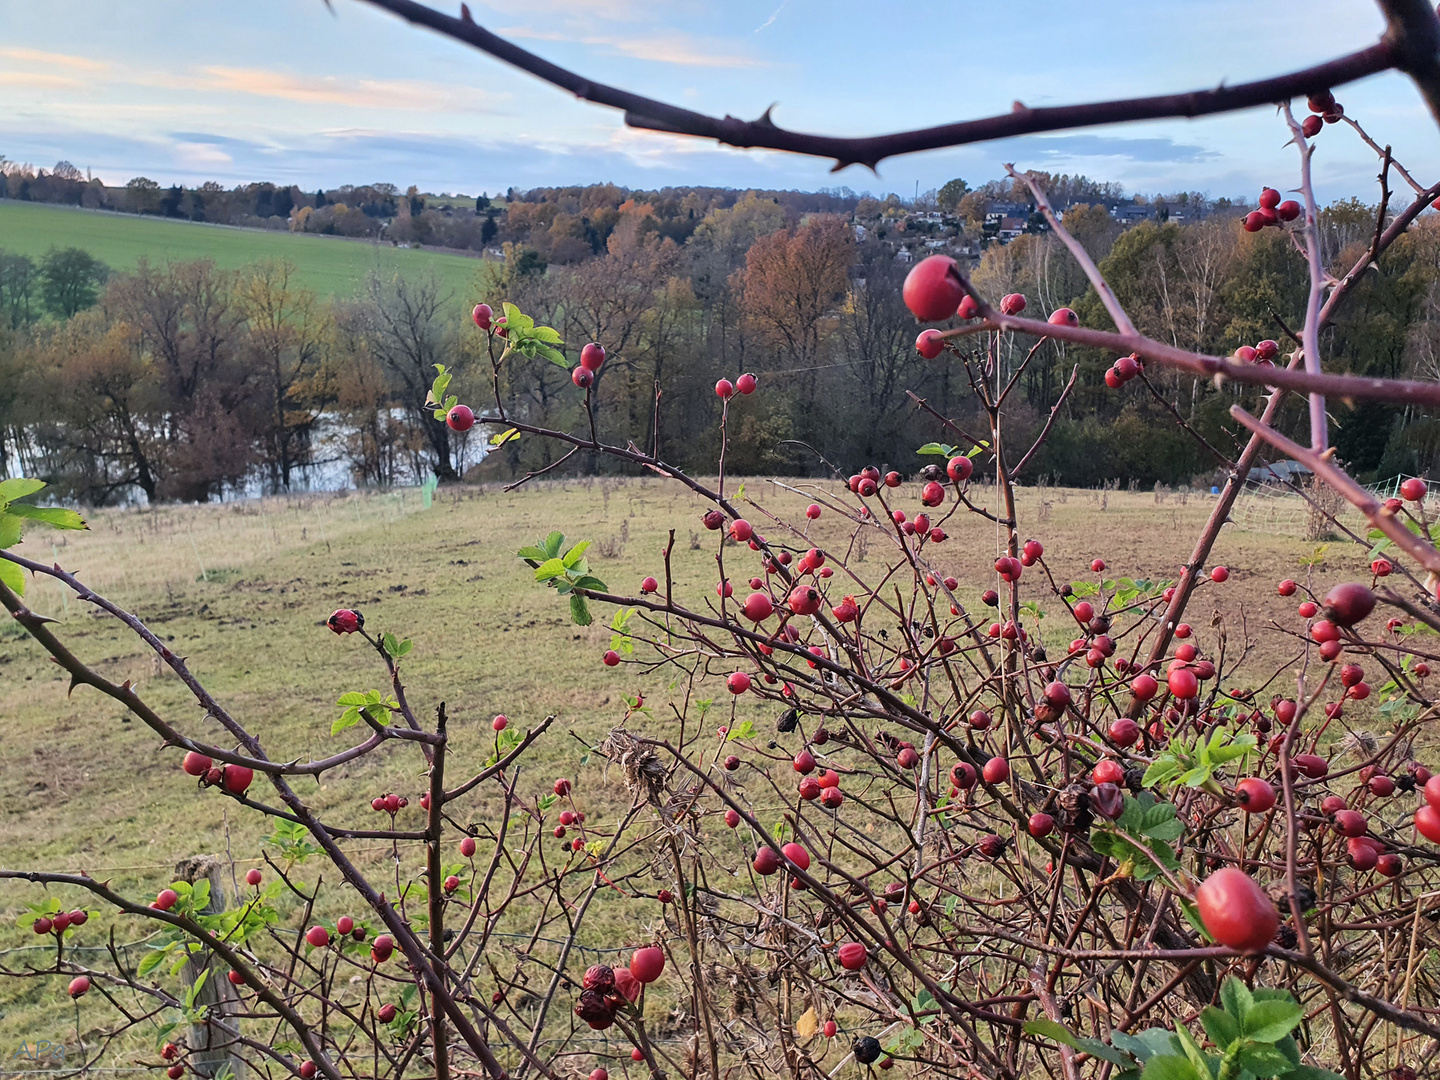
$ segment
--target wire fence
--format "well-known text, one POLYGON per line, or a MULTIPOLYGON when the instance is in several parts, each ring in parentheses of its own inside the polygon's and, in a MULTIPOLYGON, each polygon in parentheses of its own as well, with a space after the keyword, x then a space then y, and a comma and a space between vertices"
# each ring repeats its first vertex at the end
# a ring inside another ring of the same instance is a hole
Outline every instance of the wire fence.
MULTIPOLYGON (((1323 541, 1334 536, 1335 527, 1327 515, 1362 537, 1372 528, 1363 515, 1323 485, 1305 476, 1289 482, 1266 481, 1249 485, 1236 500, 1230 515, 1231 522, 1239 529, 1314 541, 1323 541)), ((1398 497, 1399 486, 1408 476, 1399 475, 1366 487, 1368 491, 1381 500, 1398 497)), ((1433 521, 1440 513, 1440 498, 1432 488, 1422 505, 1426 518, 1433 521)))

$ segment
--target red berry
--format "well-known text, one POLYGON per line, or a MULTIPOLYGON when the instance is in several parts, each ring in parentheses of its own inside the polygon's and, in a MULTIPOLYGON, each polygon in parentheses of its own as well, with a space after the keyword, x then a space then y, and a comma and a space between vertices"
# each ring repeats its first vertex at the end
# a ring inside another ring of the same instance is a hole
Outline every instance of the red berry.
POLYGON ((973 463, 969 457, 962 455, 958 455, 951 458, 947 464, 947 474, 952 481, 963 482, 971 476, 973 471, 973 463))
POLYGON ((806 509, 806 517, 810 520, 817 520, 821 515, 822 511, 820 506, 816 504, 809 504, 806 509))
POLYGON ((742 671, 736 671, 727 678, 727 687, 730 693, 734 695, 742 694, 749 690, 751 685, 750 675, 742 671))
POLYGON ((1222 583, 1228 580, 1229 574, 1228 568, 1221 566, 1215 566, 1210 573, 1210 577, 1213 582, 1222 583))
POLYGON ((1276 216, 1282 221, 1288 222, 1297 219, 1301 213, 1301 206, 1296 200, 1286 200, 1278 205, 1275 209, 1276 216))
POLYGON ((1376 601, 1375 595, 1369 587, 1359 583, 1345 583, 1333 587, 1324 599, 1324 606, 1327 616, 1341 627, 1350 627, 1363 620, 1373 611, 1376 601))
POLYGON ((1418 477, 1411 477, 1401 482, 1399 489, 1401 496, 1408 501, 1419 502, 1425 498, 1427 490, 1426 481, 1418 477))
POLYGON ((723 400, 728 399, 734 395, 734 386, 728 379, 722 378, 715 385, 715 393, 723 400))
POLYGON ((1028 820, 1027 827, 1029 834, 1033 837, 1038 839, 1047 836, 1054 830, 1054 820, 1051 815, 1043 812, 1032 815, 1028 820))
POLYGON ((772 615, 774 608, 773 603, 768 593, 757 591, 749 595, 742 606, 741 610, 745 617, 751 621, 757 623, 763 621, 772 615))
POLYGON ((242 794, 246 791, 253 780, 253 770, 247 767, 230 764, 223 767, 221 784, 225 790, 235 794, 242 794))
POLYGON ((185 754, 182 764, 183 771, 192 776, 204 776, 212 766, 212 758, 194 751, 190 751, 185 754))
POLYGON ((151 906, 163 911, 167 911, 171 909, 179 899, 178 893, 174 890, 166 888, 160 892, 151 906))
POLYGON ((462 856, 468 859, 474 856, 477 847, 475 838, 467 836, 461 839, 460 848, 462 856))
POLYGON ((316 1073, 317 1069, 316 1063, 312 1060, 307 1060, 300 1065, 300 1076, 306 1080, 311 1080, 316 1073))
POLYGON ((1003 314, 1013 316, 1020 314, 1025 308, 1027 304, 1026 296, 1019 293, 1011 293, 1003 296, 1000 302, 1000 309, 1003 314))
POLYGON ((750 373, 745 373, 738 377, 735 384, 736 390, 743 395, 749 395, 753 393, 757 387, 757 380, 756 376, 750 373))
POLYGON ((82 975, 73 979, 70 983, 68 989, 69 996, 73 999, 77 999, 89 991, 91 984, 90 979, 86 976, 82 975))
POLYGON ((1245 231, 1254 233, 1261 231, 1265 227, 1266 221, 1265 215, 1259 211, 1253 211, 1245 216, 1243 220, 1243 226, 1245 231))
POLYGON ((1425 838, 1440 844, 1440 813, 1429 803, 1419 806, 1414 815, 1414 826, 1425 838))
POLYGON ((867 951, 863 945, 857 942, 848 942, 841 945, 837 951, 837 956, 843 969, 857 971, 864 967, 868 959, 867 951))
POLYGON ((341 609, 334 612, 327 620, 328 627, 337 634, 353 633, 363 629, 364 623, 363 616, 357 611, 346 609, 341 609))
POLYGON ((1198 691, 1198 680, 1194 672, 1187 668, 1179 668, 1169 673, 1168 686, 1171 694, 1180 699, 1185 700, 1195 697, 1198 691))
POLYGON ((780 863, 778 855, 769 846, 758 848, 752 863, 754 870, 762 876, 773 875, 779 868, 780 863))
POLYGON ((1281 195, 1276 189, 1265 187, 1260 194, 1259 199, 1259 207, 1273 209, 1281 202, 1281 195))
POLYGON ((323 926, 319 925, 315 925, 308 929, 305 936, 307 943, 316 948, 322 948, 328 945, 330 941, 329 931, 323 926))
POLYGON ((996 756, 989 759, 982 769, 982 777, 987 784, 996 784, 1008 779, 1010 772, 1008 762, 1005 758, 996 756))
POLYGON ((644 1060, 644 1053, 637 1047, 632 1049, 631 1053, 631 1057, 633 1061, 639 1062, 644 1060))
POLYGON ((1131 682, 1130 687, 1132 693, 1138 701, 1145 702, 1151 700, 1158 690, 1158 683, 1156 679, 1147 673, 1142 673, 1131 682))
POLYGON ((472 318, 477 327, 483 330, 490 330, 493 312, 489 305, 481 303, 474 306, 472 313, 472 318))
POLYGON ((620 654, 614 650, 608 650, 603 654, 602 661, 606 666, 614 667, 618 665, 621 661, 620 654))
POLYGON ((572 370, 572 382, 577 388, 588 389, 593 386, 595 379, 595 372, 588 368, 582 366, 578 366, 572 370))
POLYGON ((915 343, 916 350, 924 359, 935 359, 941 354, 944 348, 944 340, 940 332, 931 327, 920 332, 915 343))
POLYGON ((1195 896, 1202 923, 1213 938, 1222 945, 1244 952, 1260 952, 1270 943, 1279 927, 1279 915, 1273 903, 1250 877, 1236 867, 1225 867, 1212 874, 1202 882, 1195 896))
POLYGON ((819 611, 821 604, 821 595, 813 586, 799 585, 794 588, 787 597, 787 603, 793 613, 800 616, 810 616, 819 611))
POLYGON ((956 312, 956 317, 963 319, 972 319, 978 317, 980 313, 980 309, 979 305, 971 295, 967 294, 961 299, 956 312))
POLYGON ((1236 784, 1236 797, 1241 807, 1247 814, 1265 813, 1275 805, 1276 795, 1273 786, 1263 779, 1257 778, 1247 778, 1236 784))
POLYGON ((446 425, 456 432, 463 432, 468 430, 474 425, 475 419, 473 411, 470 407, 462 404, 457 404, 450 409, 446 416, 446 425))
POLYGON ((1317 115, 1310 115, 1305 118, 1301 126, 1303 135, 1307 138, 1314 138, 1323 127, 1323 120, 1321 116, 1317 115))
POLYGON ((792 764, 795 771, 804 774, 808 774, 814 771, 816 764, 814 757, 808 750, 802 748, 794 757, 792 764))
POLYGON ((753 528, 749 522, 742 518, 733 521, 729 528, 729 535, 736 543, 744 543, 751 540, 754 535, 753 528))
POLYGON ((947 319, 956 312, 965 293, 955 260, 945 255, 932 255, 916 264, 907 275, 902 290, 903 301, 916 318, 923 322, 934 322, 947 319))
POLYGON ((392 955, 394 946, 393 939, 388 935, 383 934, 376 937, 371 949, 372 960, 377 963, 385 962, 392 955))
POLYGON ((724 817, 727 827, 733 829, 739 826, 741 818, 737 811, 733 809, 727 809, 724 817))
POLYGON ((1060 307, 1053 312, 1046 321, 1052 325, 1075 327, 1079 326, 1079 317, 1073 310, 1067 307, 1060 307))
POLYGON ((599 343, 589 342, 582 348, 580 356, 580 363, 582 367, 593 372, 597 372, 606 360, 606 350, 599 343))
POLYGON ((1108 734, 1111 741, 1123 748, 1127 748, 1133 745, 1138 741, 1140 733, 1139 727, 1134 720, 1123 717, 1113 721, 1109 727, 1108 734))

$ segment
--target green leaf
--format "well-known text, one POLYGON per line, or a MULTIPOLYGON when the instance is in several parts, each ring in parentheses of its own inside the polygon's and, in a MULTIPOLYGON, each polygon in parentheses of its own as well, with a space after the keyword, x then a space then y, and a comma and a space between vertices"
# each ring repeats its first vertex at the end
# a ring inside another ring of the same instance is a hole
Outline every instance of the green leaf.
POLYGON ((528 546, 520 549, 516 552, 516 556, 521 559, 532 560, 536 562, 543 562, 549 557, 547 552, 543 548, 536 546, 528 546))
POLYGON ((603 581, 592 575, 584 574, 574 579, 570 584, 575 588, 581 588, 596 591, 605 591, 607 587, 603 581))
POLYGON ((488 444, 493 448, 497 448, 520 437, 518 429, 514 428, 510 428, 505 431, 491 437, 488 444))
POLYGON ((1200 1019, 1205 1032, 1212 1042, 1223 1051, 1240 1036, 1240 1023, 1226 1011, 1212 1006, 1207 1006, 1201 1013, 1200 1019))
POLYGON ((47 486, 46 482, 31 478, 13 478, 0 481, 0 502, 12 502, 42 490, 47 486))
POLYGON ((567 369, 571 366, 564 354, 550 346, 536 341, 527 342, 534 353, 561 367, 567 369))
POLYGON ((727 735, 727 741, 731 741, 739 739, 749 739, 754 737, 754 721, 746 719, 737 725, 732 726, 727 735))
POLYGON ((1155 1056, 1161 1056, 1178 1053, 1178 1046, 1174 1043, 1173 1034, 1167 1029, 1157 1027, 1143 1030, 1134 1036, 1117 1030, 1111 1031, 1110 1040, 1113 1045, 1143 1062, 1155 1056))
POLYGON ((1258 1077, 1271 1077, 1288 1074, 1293 1067, 1293 1063, 1273 1046, 1262 1043, 1248 1043, 1242 1046, 1238 1056, 1240 1065, 1258 1077))
POLYGON ((948 444, 944 444, 936 442, 930 442, 925 444, 916 451, 917 455, 929 455, 951 457, 956 448, 948 444))
POLYGON ((1103 1042, 1089 1037, 1079 1036, 1077 1040, 1077 1048, 1090 1055, 1123 1068, 1131 1064, 1130 1058, 1103 1042))
POLYGON ((1227 1013, 1238 1023, 1243 1023, 1253 1004, 1253 999, 1250 991, 1240 979, 1232 976, 1226 979, 1221 988, 1221 1002, 1227 1013))
POLYGON ((557 558, 565 541, 565 535, 558 531, 551 531, 541 543, 547 558, 557 558))
POLYGON ((356 707, 352 707, 345 710, 340 717, 333 722, 330 733, 332 736, 359 724, 361 720, 360 709, 356 707))
POLYGON ((20 541, 23 529, 23 520, 19 517, 5 513, 0 513, 0 549, 12 547, 20 541))
POLYGON ((38 507, 20 503, 12 503, 7 509, 10 514, 44 522, 60 529, 73 530, 83 530, 88 527, 85 521, 77 511, 56 507, 38 507))
POLYGON ((25 588, 25 578, 23 569, 19 565, 0 559, 0 583, 4 585, 19 596, 23 596, 25 588))
POLYGON ((591 624, 593 619, 584 596, 572 594, 569 599, 571 616, 575 624, 582 626, 587 626, 591 624))
POLYGON ((138 976, 143 977, 151 973, 166 961, 171 946, 156 948, 142 959, 137 969, 138 976))
POLYGON ((1299 1024, 1304 1014, 1302 1008, 1292 1001, 1264 1000, 1255 1002, 1247 1013, 1243 1022, 1244 1035, 1258 1042, 1273 1043, 1287 1035, 1299 1024))
POLYGON ((563 564, 567 569, 575 567, 581 560, 585 552, 592 543, 588 539, 577 543, 566 552, 562 560, 563 564))
POLYGON ((1078 1048, 1077 1037, 1061 1024, 1055 1021, 1045 1018, 1038 1018, 1026 1022, 1023 1026, 1023 1030, 1027 1034, 1043 1037, 1073 1048, 1078 1048))
POLYGON ((535 581, 541 582, 565 575, 566 567, 563 561, 557 557, 552 557, 535 569, 535 581))
POLYGON ((1099 594, 1100 590, 1099 586, 1092 582, 1086 581, 1076 581, 1070 583, 1071 595, 1077 598, 1082 599, 1099 594))
POLYGON ((1178 764, 1169 755, 1162 755, 1148 767, 1142 779, 1142 786, 1147 788, 1160 785, 1167 782, 1181 772, 1178 764))
POLYGON ((1152 1058, 1147 1062, 1141 1074, 1141 1080, 1212 1080, 1208 1068, 1203 1075, 1199 1073, 1191 1062, 1184 1057, 1168 1055, 1152 1058))
POLYGON ((364 706, 373 702, 368 694, 352 691, 344 694, 338 698, 336 704, 344 706, 364 706))

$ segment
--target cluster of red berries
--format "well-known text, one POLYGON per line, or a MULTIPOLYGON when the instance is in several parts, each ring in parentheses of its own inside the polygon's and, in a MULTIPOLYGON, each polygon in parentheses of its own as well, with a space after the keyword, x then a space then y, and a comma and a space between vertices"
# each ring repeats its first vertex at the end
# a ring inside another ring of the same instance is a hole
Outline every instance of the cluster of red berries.
POLYGON ((733 383, 729 379, 721 378, 715 385, 715 393, 723 400, 728 400, 737 392, 747 396, 753 393, 757 387, 757 380, 755 375, 748 373, 740 375, 733 383))
POLYGON ((209 756, 195 751, 188 751, 182 761, 182 771, 198 778, 201 785, 208 786, 218 786, 235 795, 243 795, 253 781, 253 770, 248 767, 232 764, 216 767, 209 756))
POLYGON ((1265 339, 1258 342, 1253 346, 1243 345, 1234 349, 1233 358, 1241 363, 1251 363, 1266 366, 1273 366, 1273 361, 1279 353, 1280 349, 1278 342, 1271 339, 1265 339))
MULTIPOLYGON (((603 1030, 612 1026, 617 1012, 632 1005, 637 1001, 644 986, 657 980, 664 970, 665 958, 663 950, 657 946, 651 945, 634 950, 629 966, 615 969, 603 964, 592 965, 583 976, 582 989, 573 1012, 593 1029, 603 1030)), ((603 1069, 598 1069, 590 1075, 595 1080, 597 1073, 607 1075, 603 1069)))
POLYGON ((1302 132, 1306 138, 1314 138, 1325 123, 1336 124, 1344 117, 1344 109, 1335 99, 1332 92, 1327 90, 1319 94, 1310 96, 1307 100, 1307 105, 1312 115, 1306 117, 1302 124, 1302 132))
MULTIPOLYGON (((373 811, 389 813, 392 817, 400 810, 408 806, 408 799, 392 792, 373 798, 370 805, 373 811)), ((428 810, 428 795, 421 800, 428 810)))
POLYGON ((585 843, 583 836, 584 830, 585 813, 575 807, 572 794, 573 786, 568 778, 558 778, 553 782, 552 789, 555 796, 566 799, 570 805, 559 814, 559 823, 553 828, 553 835, 556 839, 563 840, 562 850, 578 853, 584 849, 585 843), (568 829, 578 826, 582 835, 566 840, 568 829))
POLYGON ((579 388, 588 390, 593 385, 598 372, 606 358, 606 350, 596 342, 589 342, 581 349, 580 362, 572 371, 572 382, 579 388))
POLYGON ((1282 202, 1280 192, 1275 189, 1267 187, 1260 192, 1258 209, 1247 214, 1243 223, 1245 230, 1249 232, 1258 232, 1268 226, 1278 226, 1283 222, 1290 222, 1299 217, 1301 212, 1300 204, 1294 200, 1286 200, 1282 202))
POLYGON ((1107 386, 1112 389, 1118 389, 1135 377, 1143 370, 1143 364, 1137 354, 1133 354, 1119 358, 1114 365, 1105 372, 1104 379, 1107 386))
MULTIPOLYGON (((828 809, 837 811, 844 801, 844 795, 840 788, 840 775, 832 769, 821 769, 817 775, 813 775, 818 766, 815 757, 808 748, 803 748, 792 758, 792 768, 802 776, 797 786, 800 799, 811 802, 818 800, 828 809)), ((903 768, 914 768, 918 761, 912 744, 902 744, 908 748, 909 757, 905 757, 906 749, 901 749, 899 762, 903 768)), ((829 739, 828 733, 821 727, 815 733, 812 741, 817 745, 824 745, 829 739)), ((762 853, 769 849, 761 849, 762 853)))
MULTIPOLYGON (((752 867, 756 873, 762 876, 770 876, 778 872, 783 866, 793 871, 807 872, 811 865, 811 857, 807 849, 799 843, 792 841, 782 845, 778 854, 773 847, 766 845, 758 848, 752 862, 752 867)), ((792 874, 790 878, 790 887, 801 892, 807 887, 803 881, 792 874)))
POLYGON ((59 940, 69 928, 81 926, 88 920, 88 913, 81 908, 70 912, 61 912, 48 916, 43 915, 37 918, 32 924, 32 929, 35 934, 42 935, 53 933, 59 940))

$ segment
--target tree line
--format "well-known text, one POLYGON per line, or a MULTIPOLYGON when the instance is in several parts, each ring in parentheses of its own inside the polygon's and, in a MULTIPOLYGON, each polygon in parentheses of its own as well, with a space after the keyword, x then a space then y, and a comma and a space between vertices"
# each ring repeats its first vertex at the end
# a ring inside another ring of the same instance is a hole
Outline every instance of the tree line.
MULTIPOLYGON (((510 301, 562 332, 572 362, 586 340, 600 341, 611 353, 594 389, 601 437, 643 432, 645 446, 688 468, 706 468, 719 444, 716 378, 754 371, 764 390, 732 413, 728 467, 739 473, 846 474, 871 462, 914 472, 921 443, 964 440, 916 406, 912 393, 965 430, 976 430, 971 378, 1007 379, 1021 368, 1028 345, 987 358, 977 337, 968 362, 923 360, 913 347, 918 326, 901 303, 903 229, 858 240, 852 213, 799 213, 774 198, 749 192, 704 214, 682 239, 668 232, 654 206, 628 197, 614 207, 601 254, 572 263, 549 262, 532 246, 506 242, 503 259, 484 260, 467 295, 456 297, 432 279, 372 276, 353 298, 322 303, 281 262, 222 272, 209 262, 150 264, 109 276, 82 252, 58 252, 28 266, 40 299, 27 309, 6 270, 26 261, 0 253, 0 294, 8 317, 0 334, 0 471, 41 476, 81 501, 211 499, 245 487, 281 491, 308 484, 321 464, 342 466, 356 484, 384 485, 433 473, 441 479, 512 477, 552 463, 552 441, 513 439, 477 463, 494 428, 456 436, 422 407, 436 363, 452 369, 466 401, 485 413, 492 376, 481 338, 462 316, 469 303, 510 301)), ((1235 217, 1217 213, 1190 224, 1154 220, 1123 230, 1102 205, 1074 203, 1065 224, 1097 261, 1143 331, 1198 351, 1220 353, 1286 334, 1301 321, 1308 279, 1303 258, 1279 232, 1245 233, 1235 217)), ((1046 341, 1028 361, 1005 405, 1016 441, 1038 432, 1077 364, 1078 376, 1030 473, 1060 483, 1205 483, 1236 447, 1226 408, 1250 392, 1163 371, 1117 392, 1103 382, 1112 356, 1046 341), (1210 452, 1173 422, 1177 416, 1209 442, 1210 452)), ((1440 218, 1430 214, 1380 258, 1322 343, 1331 370, 1440 378, 1440 218)), ((1037 232, 987 247, 971 271, 986 296, 1021 291, 1041 313, 1071 305, 1088 326, 1110 326, 1074 259, 1049 233, 1037 232)), ((1336 446, 1356 471, 1373 476, 1428 470, 1440 452, 1440 425, 1420 409, 1335 402, 1336 446)), ((544 362, 510 362, 498 374, 501 390, 529 423, 576 430, 589 424, 567 368, 544 362)), ((1328 207, 1322 223, 1328 263, 1347 267, 1374 233, 1374 209, 1352 200, 1328 207)), ((616 466, 580 455, 565 467, 599 471, 616 466)))

